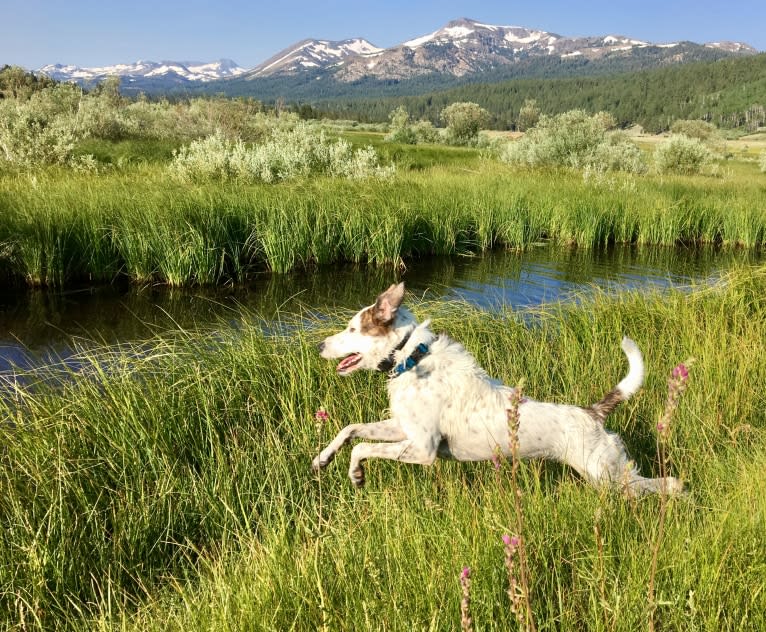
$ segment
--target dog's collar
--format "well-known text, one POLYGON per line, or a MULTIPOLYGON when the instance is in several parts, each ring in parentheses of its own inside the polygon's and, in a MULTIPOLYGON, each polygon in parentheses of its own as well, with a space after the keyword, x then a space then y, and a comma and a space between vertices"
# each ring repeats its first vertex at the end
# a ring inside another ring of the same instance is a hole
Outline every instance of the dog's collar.
POLYGON ((416 366, 424 356, 428 354, 430 348, 424 343, 420 343, 406 359, 392 368, 388 373, 392 379, 397 377, 416 366))
POLYGON ((416 366, 424 356, 428 354, 430 348, 424 343, 420 343, 406 359, 395 365, 395 353, 403 348, 409 340, 412 332, 408 332, 405 336, 391 352, 388 357, 381 361, 377 366, 377 370, 388 374, 390 378, 395 378, 416 366))

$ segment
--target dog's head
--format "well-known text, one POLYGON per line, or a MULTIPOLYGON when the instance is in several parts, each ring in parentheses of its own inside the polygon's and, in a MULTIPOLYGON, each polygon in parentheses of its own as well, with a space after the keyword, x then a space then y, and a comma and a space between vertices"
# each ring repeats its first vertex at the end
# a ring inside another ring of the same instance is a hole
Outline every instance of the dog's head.
POLYGON ((401 306, 404 296, 404 283, 391 286, 378 296, 374 304, 363 309, 353 316, 344 330, 325 339, 319 346, 321 357, 328 359, 342 358, 336 369, 339 375, 347 375, 359 369, 376 370, 382 361, 388 358, 399 342, 414 325, 414 318, 401 306))

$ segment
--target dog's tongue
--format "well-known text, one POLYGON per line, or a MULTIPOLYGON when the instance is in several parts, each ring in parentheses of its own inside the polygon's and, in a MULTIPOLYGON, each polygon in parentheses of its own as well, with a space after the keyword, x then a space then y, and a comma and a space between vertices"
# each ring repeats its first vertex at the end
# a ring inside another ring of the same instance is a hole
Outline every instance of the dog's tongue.
POLYGON ((345 372, 358 363, 361 359, 361 354, 355 353, 344 358, 337 366, 336 371, 339 372, 345 372))

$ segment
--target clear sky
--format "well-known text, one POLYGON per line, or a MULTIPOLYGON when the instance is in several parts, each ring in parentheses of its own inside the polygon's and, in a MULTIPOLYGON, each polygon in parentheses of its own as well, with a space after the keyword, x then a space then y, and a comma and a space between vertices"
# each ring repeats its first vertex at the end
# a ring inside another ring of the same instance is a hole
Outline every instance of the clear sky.
POLYGON ((434 31, 453 18, 469 17, 486 23, 532 27, 568 36, 620 34, 657 43, 685 40, 701 43, 719 40, 745 41, 763 52, 766 48, 766 0, 697 1, 687 0, 523 0, 466 1, 462 0, 380 0, 373 2, 362 0, 208 0, 134 0, 130 2, 103 0, 0 0, 0 64, 15 64, 32 70, 49 63, 101 66, 145 60, 206 61, 229 57, 248 69, 299 40, 309 37, 336 40, 360 36, 383 48, 434 31))

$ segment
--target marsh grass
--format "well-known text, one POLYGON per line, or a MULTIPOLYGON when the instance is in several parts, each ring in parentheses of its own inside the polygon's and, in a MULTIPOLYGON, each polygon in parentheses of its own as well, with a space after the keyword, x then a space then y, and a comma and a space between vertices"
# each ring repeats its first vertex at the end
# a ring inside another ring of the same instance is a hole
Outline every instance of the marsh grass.
MULTIPOLYGON (((222 326, 215 331, 172 331, 142 345, 81 351, 82 371, 63 375, 52 368, 26 377, 27 387, 6 383, 0 405, 2 452, 0 456, 0 611, 8 629, 245 630, 326 629, 455 630, 460 622, 460 568, 471 566, 471 613, 476 629, 514 630, 500 536, 514 526, 515 500, 491 463, 438 462, 430 468, 381 461, 368 464, 366 489, 355 491, 346 480, 346 452, 316 480, 308 468, 314 454, 344 423, 377 419, 387 407, 382 376, 364 374, 342 379, 316 354, 316 343, 340 325, 346 314, 292 329, 289 336, 266 335, 251 315, 244 313, 238 327, 222 326), (330 420, 317 425, 314 413, 324 406, 330 420)), ((578 305, 547 306, 529 314, 484 314, 465 305, 413 304, 413 309, 465 344, 489 372, 511 384, 524 380, 528 397, 586 404, 597 400, 626 372, 618 341, 624 333, 635 338, 645 355, 648 373, 644 389, 609 418, 608 427, 621 433, 644 473, 658 473, 654 447, 655 424, 667 395, 666 375, 680 359, 695 356, 694 377, 674 418, 674 431, 668 447, 674 474, 688 482, 689 496, 669 500, 655 577, 656 617, 664 629, 762 629, 766 624, 766 541, 762 530, 766 514, 766 423, 764 419, 766 270, 742 268, 713 286, 680 293, 594 295, 578 305)), ((538 630, 646 630, 650 609, 646 599, 660 499, 629 500, 591 488, 562 466, 531 461, 518 467, 530 581, 530 605, 538 630)))
MULTIPOLYGON (((217 184, 213 183, 182 184, 168 180, 160 163, 129 166, 95 175, 52 168, 32 176, 18 171, 0 176, 2 266, 7 283, 59 286, 85 281, 106 282, 120 276, 137 283, 197 285, 243 281, 256 270, 281 272, 340 262, 355 262, 396 267, 409 259, 436 254, 470 253, 497 247, 524 248, 543 239, 578 248, 592 248, 614 243, 664 245, 712 243, 730 247, 760 248, 766 235, 766 194, 754 165, 725 177, 608 175, 590 179, 571 171, 529 171, 513 169, 475 152, 443 165, 408 171, 401 169, 390 180, 349 181, 318 177, 272 185, 217 184)), ((449 149, 431 147, 429 151, 452 156, 449 149)))

